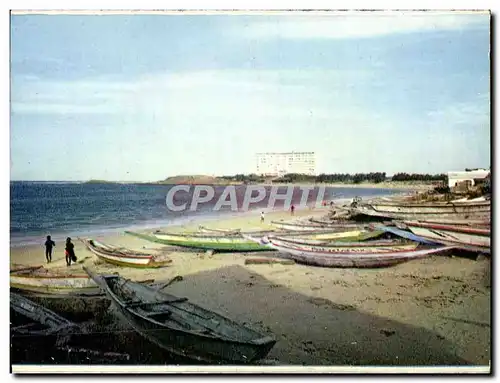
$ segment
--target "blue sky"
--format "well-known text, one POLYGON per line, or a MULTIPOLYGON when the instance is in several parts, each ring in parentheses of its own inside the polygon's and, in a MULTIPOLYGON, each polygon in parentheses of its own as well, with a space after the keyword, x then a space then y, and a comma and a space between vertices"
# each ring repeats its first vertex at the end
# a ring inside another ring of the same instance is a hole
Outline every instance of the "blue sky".
POLYGON ((490 109, 489 14, 435 13, 405 14, 376 13, 315 15, 16 15, 11 17, 11 180, 84 180, 92 178, 115 180, 159 180, 175 174, 232 174, 254 172, 254 153, 266 151, 316 151, 318 173, 386 171, 389 175, 400 171, 433 173, 490 166, 490 109))

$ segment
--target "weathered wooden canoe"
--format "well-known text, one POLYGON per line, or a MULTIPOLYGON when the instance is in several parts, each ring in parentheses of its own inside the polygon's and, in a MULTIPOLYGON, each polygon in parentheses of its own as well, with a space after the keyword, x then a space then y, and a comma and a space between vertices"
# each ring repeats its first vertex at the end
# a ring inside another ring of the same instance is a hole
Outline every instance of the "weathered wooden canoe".
POLYGON ((10 295, 10 308, 19 315, 25 318, 26 321, 30 322, 29 326, 24 325, 12 328, 13 334, 20 335, 44 335, 57 334, 67 330, 75 330, 78 326, 70 321, 19 294, 11 292, 10 295))
POLYGON ((241 229, 224 229, 212 228, 208 228, 204 226, 199 226, 199 231, 203 233, 209 233, 214 234, 212 233, 236 235, 241 232, 241 229))
POLYGON ((479 213, 477 212, 465 213, 449 211, 446 212, 434 213, 427 211, 423 211, 420 213, 407 212, 403 211, 397 212, 377 211, 368 205, 364 205, 350 208, 351 214, 361 214, 370 216, 387 218, 401 220, 440 220, 444 219, 459 220, 486 220, 490 219, 490 212, 485 212, 479 213))
POLYGON ((299 263, 315 266, 328 267, 344 267, 367 268, 374 268, 391 266, 400 263, 429 256, 431 254, 440 252, 451 249, 453 247, 420 245, 414 249, 408 250, 400 250, 385 252, 364 252, 360 253, 346 252, 331 252, 309 251, 288 246, 278 245, 272 242, 268 245, 288 257, 299 263))
MULTIPOLYGON (((120 360, 129 360, 129 355, 112 352, 107 352, 100 347, 96 350, 81 348, 82 344, 88 345, 93 334, 88 326, 81 323, 77 324, 67 319, 39 304, 19 294, 10 292, 10 317, 11 349, 10 355, 12 364, 37 363, 52 363, 73 364, 81 360, 94 364, 112 364, 120 360)), ((100 338, 103 334, 95 334, 100 338)))
POLYGON ((443 244, 453 246, 467 250, 490 253, 490 228, 478 228, 454 225, 449 225, 429 223, 414 221, 404 221, 403 223, 415 234, 421 237, 443 244))
POLYGON ((377 212, 384 213, 398 213, 418 215, 423 214, 469 214, 473 215, 478 214, 490 214, 490 201, 460 202, 453 202, 435 202, 413 203, 389 202, 378 202, 366 203, 358 205, 363 207, 370 208, 377 212))
POLYGON ((88 269, 84 268, 106 293, 121 314, 137 332, 150 341, 172 353, 200 361, 215 362, 248 363, 265 357, 277 341, 271 336, 266 336, 220 315, 189 302, 187 298, 179 298, 114 275, 110 276, 99 275, 88 269))
POLYGON ((101 243, 95 240, 89 239, 82 239, 82 241, 85 245, 87 249, 97 256, 100 259, 104 261, 115 265, 122 266, 140 268, 156 268, 165 266, 171 263, 173 261, 167 258, 159 259, 156 255, 125 249, 121 249, 101 243))
POLYGON ((281 221, 273 221, 270 223, 278 228, 283 230, 296 231, 303 231, 326 230, 344 230, 348 228, 357 229, 361 229, 365 226, 362 224, 349 222, 343 223, 326 224, 312 223, 304 223, 281 221))
POLYGON ((419 244, 415 242, 398 240, 394 241, 378 243, 364 242, 348 242, 344 243, 340 242, 336 242, 327 244, 315 244, 290 241, 283 238, 270 237, 258 239, 259 238, 250 237, 262 244, 271 245, 275 248, 277 246, 285 247, 306 252, 317 253, 341 253, 346 254, 383 253, 399 251, 409 251, 415 249, 419 244))
POLYGON ((428 218, 430 219, 420 220, 419 222, 435 224, 439 224, 459 226, 478 227, 482 227, 486 228, 491 226, 491 222, 489 218, 477 219, 459 219, 447 218, 449 219, 443 218, 428 218))
POLYGON ((34 266, 28 265, 12 264, 10 268, 10 273, 16 273, 21 272, 32 271, 43 268, 43 266, 41 265, 34 266))
POLYGON ((399 239, 387 239, 364 241, 329 241, 298 238, 292 238, 276 236, 269 236, 267 237, 263 237, 263 241, 268 240, 278 241, 280 242, 298 245, 302 245, 318 247, 328 247, 339 248, 360 247, 367 248, 374 247, 381 247, 397 248, 415 243, 412 241, 403 241, 399 239))
POLYGON ((149 235, 127 231, 126 233, 150 241, 165 244, 207 250, 214 250, 220 252, 239 252, 262 251, 268 251, 269 249, 247 240, 240 236, 206 235, 183 234, 154 232, 153 235, 149 235))
POLYGON ((37 292, 55 294, 62 294, 94 292, 97 286, 93 280, 86 274, 79 274, 67 272, 63 273, 54 273, 44 268, 40 269, 17 272, 10 274, 10 287, 25 291, 37 292))
POLYGON ((72 322, 50 310, 20 295, 10 292, 10 330, 11 360, 15 361, 23 361, 28 353, 50 353, 58 347, 68 344, 71 339, 71 333, 77 332, 78 326, 72 322))

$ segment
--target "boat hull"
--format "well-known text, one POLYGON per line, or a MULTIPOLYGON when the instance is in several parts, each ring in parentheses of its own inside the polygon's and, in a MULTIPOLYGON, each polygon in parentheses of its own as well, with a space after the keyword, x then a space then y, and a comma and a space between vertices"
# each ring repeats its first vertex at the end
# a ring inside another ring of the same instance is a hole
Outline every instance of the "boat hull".
POLYGON ((143 321, 121 305, 118 310, 127 320, 132 325, 136 331, 151 342, 171 353, 182 357, 202 362, 215 363, 224 364, 228 362, 235 363, 248 363, 265 357, 273 347, 275 343, 271 343, 263 347, 240 344, 236 345, 231 342, 227 342, 220 340, 200 341, 200 337, 196 335, 186 334, 185 332, 171 329, 166 331, 163 326, 159 326, 147 321, 143 321))
POLYGON ((326 230, 333 230, 337 229, 340 230, 349 228, 352 229, 362 229, 364 225, 360 224, 347 223, 331 224, 319 223, 303 224, 288 222, 271 221, 271 224, 282 230, 297 231, 303 231, 326 230))
POLYGON ((405 221, 404 224, 416 235, 436 242, 455 246, 466 250, 479 251, 490 253, 490 230, 486 229, 478 229, 463 227, 451 226, 435 224, 429 224, 417 222, 411 222, 405 221))
POLYGON ((58 275, 30 273, 22 274, 10 273, 10 287, 25 291, 65 295, 72 293, 77 293, 94 292, 97 287, 96 283, 86 275, 58 275))
POLYGON ((483 202, 468 203, 466 202, 441 202, 416 204, 410 203, 406 204, 390 203, 377 203, 365 204, 374 210, 379 212, 388 213, 423 214, 441 214, 445 213, 460 214, 486 214, 490 213, 490 201, 485 201, 483 202))
POLYGON ((378 211, 366 206, 359 206, 350 210, 355 214, 361 214, 376 217, 404 220, 438 220, 442 219, 449 220, 478 220, 483 221, 491 219, 489 211, 485 213, 461 213, 449 211, 438 213, 434 213, 427 211, 417 213, 400 211, 400 212, 378 211))
POLYGON ((410 250, 415 249, 418 245, 418 243, 412 242, 390 241, 379 243, 360 242, 358 243, 353 242, 341 243, 331 243, 326 245, 303 242, 290 241, 278 238, 279 237, 270 238, 270 243, 280 246, 285 246, 296 249, 314 252, 341 253, 351 253, 355 254, 360 253, 381 253, 402 250, 410 250))
POLYGON ((95 243, 88 240, 83 240, 84 243, 89 251, 90 251, 100 259, 108 263, 115 265, 124 267, 145 268, 154 268, 163 267, 171 263, 171 260, 166 260, 162 262, 156 261, 154 255, 131 255, 110 251, 106 251, 105 249, 99 248, 99 242, 95 243))
POLYGON ((97 282, 110 298, 120 313, 138 333, 153 343, 173 354, 199 361, 215 363, 247 363, 265 357, 277 341, 270 336, 264 336, 252 330, 229 319, 191 303, 185 298, 178 298, 138 284, 116 276, 98 276, 89 270, 85 269, 93 279, 97 282))
POLYGON ((432 254, 444 251, 453 248, 442 246, 434 246, 421 249, 403 250, 379 253, 375 252, 356 253, 344 252, 333 253, 304 250, 282 245, 271 244, 269 246, 297 262, 313 266, 347 268, 373 268, 386 267, 413 260, 426 257, 432 254))

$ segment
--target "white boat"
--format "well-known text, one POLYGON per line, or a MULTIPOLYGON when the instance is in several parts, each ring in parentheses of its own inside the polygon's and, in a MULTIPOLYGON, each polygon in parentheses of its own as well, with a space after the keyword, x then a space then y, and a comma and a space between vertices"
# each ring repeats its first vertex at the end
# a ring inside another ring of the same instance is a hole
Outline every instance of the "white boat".
POLYGON ((165 258, 160 258, 154 255, 141 252, 122 249, 107 245, 91 239, 83 239, 82 241, 85 245, 87 249, 97 256, 100 259, 106 262, 116 265, 121 266, 143 268, 152 268, 161 267, 171 263, 171 259, 165 258))

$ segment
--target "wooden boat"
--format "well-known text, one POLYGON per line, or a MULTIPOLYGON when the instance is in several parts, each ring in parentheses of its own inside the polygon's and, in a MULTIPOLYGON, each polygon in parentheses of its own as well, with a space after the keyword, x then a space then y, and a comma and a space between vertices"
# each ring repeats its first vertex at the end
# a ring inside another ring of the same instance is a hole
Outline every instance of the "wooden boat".
POLYGON ((376 202, 359 204, 358 207, 364 207, 380 213, 387 213, 410 214, 416 215, 425 214, 462 214, 466 215, 485 214, 490 214, 490 201, 477 201, 471 202, 467 201, 463 202, 453 202, 428 202, 418 203, 384 202, 376 202))
POLYGON ((165 244, 207 250, 214 250, 220 252, 239 252, 262 251, 268 251, 268 249, 253 242, 246 240, 240 235, 236 236, 206 235, 183 234, 155 232, 153 235, 149 235, 127 231, 126 233, 150 241, 165 244))
POLYGON ((351 214, 359 214, 376 217, 380 217, 401 220, 439 220, 443 219, 460 220, 486 220, 490 219, 490 212, 479 212, 465 213, 449 211, 445 212, 436 213, 425 211, 418 213, 401 211, 397 212, 378 211, 367 205, 366 205, 349 208, 351 214))
POLYGON ((270 239, 277 241, 281 241, 285 243, 289 243, 299 245, 317 246, 326 247, 339 247, 343 248, 356 246, 367 247, 374 247, 378 246, 391 247, 398 247, 402 245, 408 244, 408 241, 403 241, 403 242, 399 239, 386 239, 363 241, 330 241, 310 239, 296 238, 292 238, 276 236, 270 236, 266 237, 261 237, 263 241, 270 239))
POLYGON ((77 332, 78 326, 72 322, 34 302, 20 295, 10 292, 10 316, 11 326, 10 330, 11 350, 11 358, 14 360, 21 360, 25 359, 27 354, 50 352, 63 345, 68 344, 71 338, 71 333, 77 332))
POLYGON ((172 353, 199 361, 216 362, 248 363, 265 357, 277 341, 273 337, 264 335, 220 315, 189 302, 187 298, 179 298, 114 275, 109 276, 99 275, 84 267, 87 272, 106 293, 121 314, 137 332, 150 341, 172 353))
POLYGON ((491 227, 491 220, 486 218, 482 219, 459 219, 447 218, 449 219, 443 218, 431 218, 427 219, 418 221, 421 222, 435 224, 439 224, 459 226, 480 227, 491 227))
POLYGON ((80 274, 68 272, 55 273, 44 268, 40 269, 16 272, 10 274, 10 287, 18 290, 45 293, 66 295, 72 293, 94 293, 97 286, 87 274, 80 274))
POLYGON ((364 225, 357 223, 331 223, 327 224, 311 223, 306 224, 304 223, 291 222, 281 221, 271 221, 271 224, 282 230, 297 231, 310 231, 317 230, 334 229, 343 230, 347 228, 362 229, 364 225))
POLYGON ((199 226, 199 231, 203 233, 212 233, 236 235, 240 233, 241 231, 241 229, 222 229, 212 228, 208 228, 204 226, 199 226))
POLYGON ((293 247, 275 243, 272 241, 267 245, 277 250, 281 253, 299 263, 315 266, 328 267, 344 267, 367 268, 374 268, 391 266, 400 263, 429 256, 429 255, 451 249, 453 247, 420 245, 414 249, 408 250, 400 250, 385 252, 370 251, 359 253, 355 253, 348 251, 343 252, 341 251, 333 253, 332 252, 312 251, 302 248, 293 247))
POLYGON ((336 242, 325 244, 314 244, 301 242, 297 242, 275 237, 270 237, 266 238, 262 238, 259 242, 268 245, 280 246, 313 253, 343 253, 347 254, 376 253, 383 253, 407 250, 407 251, 415 249, 419 244, 415 242, 397 240, 395 241, 378 241, 374 243, 368 242, 348 242, 344 243, 340 242, 336 242))
POLYGON ((10 268, 10 273, 14 273, 26 271, 32 271, 37 270, 43 268, 43 266, 42 265, 34 266, 28 265, 12 264, 10 268))
POLYGON ((10 295, 10 307, 16 314, 25 318, 30 324, 12 328, 11 330, 14 335, 39 335, 44 336, 53 334, 56 335, 76 329, 77 325, 70 321, 19 294, 11 292, 10 295))
POLYGON ((116 265, 121 266, 141 268, 156 268, 165 266, 171 263, 173 261, 167 258, 160 259, 155 255, 142 252, 128 250, 128 249, 117 248, 91 239, 82 239, 83 244, 84 243, 88 250, 104 261, 116 265))
MULTIPOLYGON (((77 324, 63 317, 41 305, 19 294, 10 292, 10 317, 11 323, 10 327, 11 349, 10 355, 12 364, 32 363, 54 363, 73 364, 81 360, 91 363, 105 364, 109 363, 113 364, 121 360, 129 360, 129 355, 103 351, 101 346, 98 350, 94 350, 78 347, 83 344, 88 345, 93 335, 85 324, 77 324)), ((103 334, 94 334, 101 339, 103 334)))
POLYGON ((361 226, 363 225, 358 222, 357 222, 345 219, 339 219, 336 217, 332 218, 322 219, 314 218, 310 218, 309 221, 310 222, 314 225, 320 225, 330 227, 330 226, 335 227, 356 227, 361 226))
POLYGON ((451 225, 437 224, 414 221, 404 221, 403 223, 415 234, 421 237, 431 240, 435 242, 457 247, 465 250, 478 251, 490 253, 490 228, 479 228, 451 225))

